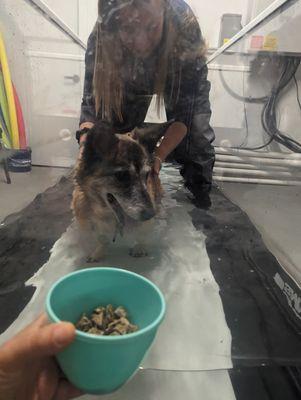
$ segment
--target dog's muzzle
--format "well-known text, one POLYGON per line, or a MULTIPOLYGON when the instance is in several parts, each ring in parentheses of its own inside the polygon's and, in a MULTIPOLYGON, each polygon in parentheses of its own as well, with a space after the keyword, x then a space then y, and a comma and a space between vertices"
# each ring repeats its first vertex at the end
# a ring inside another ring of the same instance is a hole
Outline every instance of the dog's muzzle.
POLYGON ((151 209, 148 209, 141 211, 140 216, 140 220, 142 221, 146 221, 152 219, 155 215, 155 210, 153 208, 149 208, 151 209))
POLYGON ((129 218, 130 219, 142 221, 146 221, 151 219, 156 216, 155 215, 156 213, 154 208, 153 207, 149 207, 142 210, 139 214, 139 217, 137 214, 137 219, 130 216, 125 212, 117 200, 111 193, 107 194, 107 199, 110 206, 115 215, 117 220, 120 225, 124 225, 125 223, 125 217, 129 218))

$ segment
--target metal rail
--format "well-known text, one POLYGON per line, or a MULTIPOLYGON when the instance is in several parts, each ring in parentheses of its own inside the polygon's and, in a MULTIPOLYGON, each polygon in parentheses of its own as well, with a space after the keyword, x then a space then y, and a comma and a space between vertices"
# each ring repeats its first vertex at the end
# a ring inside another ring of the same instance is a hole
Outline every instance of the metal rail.
POLYGON ((62 19, 41 0, 24 0, 28 3, 38 11, 48 20, 49 20, 66 35, 74 42, 78 45, 84 50, 86 50, 86 45, 80 38, 62 19))
POLYGON ((293 5, 297 0, 276 0, 256 17, 242 29, 226 43, 215 51, 209 58, 208 56, 207 64, 211 63, 215 59, 244 36, 251 31, 262 22, 284 5, 289 2, 293 5))

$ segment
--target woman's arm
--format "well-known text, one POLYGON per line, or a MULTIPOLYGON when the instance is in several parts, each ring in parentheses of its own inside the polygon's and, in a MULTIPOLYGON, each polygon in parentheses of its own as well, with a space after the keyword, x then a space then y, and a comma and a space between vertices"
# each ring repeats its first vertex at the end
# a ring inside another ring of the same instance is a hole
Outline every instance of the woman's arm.
POLYGON ((178 24, 183 42, 184 49, 183 56, 176 60, 178 67, 177 72, 173 74, 171 69, 167 81, 165 97, 165 103, 167 119, 180 122, 187 128, 187 134, 190 138, 186 146, 182 146, 181 151, 181 159, 186 159, 190 158, 192 153, 195 155, 201 153, 204 147, 208 146, 214 139, 214 133, 210 125, 211 108, 209 99, 210 83, 208 80, 208 68, 206 64, 206 59, 204 55, 205 43, 197 20, 188 6, 186 6, 186 12, 189 18, 179 18, 178 24), (189 26, 185 28, 184 20, 190 20, 189 26))
POLYGON ((168 128, 160 145, 155 152, 155 159, 153 168, 155 173, 159 173, 161 166, 161 164, 167 157, 181 142, 187 134, 187 129, 186 125, 181 122, 174 122, 168 128))
MULTIPOLYGON (((79 125, 80 130, 86 128, 91 129, 94 125, 96 121, 95 99, 93 93, 93 80, 95 60, 96 33, 97 31, 93 30, 88 40, 86 53, 85 58, 85 71, 84 88, 82 101, 81 106, 80 127, 79 125)), ((81 144, 85 139, 86 135, 82 135, 80 139, 81 144)))

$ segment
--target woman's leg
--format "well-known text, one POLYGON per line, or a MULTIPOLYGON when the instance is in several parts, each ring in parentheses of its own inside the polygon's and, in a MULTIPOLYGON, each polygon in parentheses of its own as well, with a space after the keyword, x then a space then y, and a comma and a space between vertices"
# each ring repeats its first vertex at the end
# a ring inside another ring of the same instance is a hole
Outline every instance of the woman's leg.
POLYGON ((202 114, 197 116, 197 122, 195 119, 190 131, 187 136, 174 152, 173 155, 174 160, 182 165, 181 174, 185 181, 185 185, 193 194, 196 200, 204 200, 204 203, 209 205, 209 194, 212 186, 213 170, 215 159, 215 151, 212 143, 215 138, 214 132, 209 123, 210 115, 206 114, 202 114))

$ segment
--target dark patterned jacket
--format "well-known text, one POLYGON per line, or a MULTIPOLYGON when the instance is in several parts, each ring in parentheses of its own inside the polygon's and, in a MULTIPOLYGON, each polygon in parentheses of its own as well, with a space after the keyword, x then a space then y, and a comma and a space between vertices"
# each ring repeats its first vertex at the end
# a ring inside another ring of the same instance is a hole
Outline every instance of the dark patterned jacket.
MULTIPOLYGON (((188 158, 195 161, 202 156, 206 159, 213 157, 214 153, 211 143, 214 139, 214 133, 209 123, 211 115, 211 111, 209 99, 210 84, 207 79, 208 71, 205 58, 201 57, 196 59, 182 62, 180 82, 176 92, 170 89, 176 80, 172 73, 168 73, 164 96, 166 113, 168 121, 177 121, 182 122, 188 127, 188 135, 178 148, 179 158, 184 160, 188 158), (172 97, 170 93, 177 93, 172 97)), ((123 123, 113 116, 113 125, 117 132, 127 132, 143 123, 149 107, 154 91, 154 79, 157 59, 138 60, 133 58, 132 70, 130 74, 131 78, 125 83, 125 92, 122 113, 123 123)), ((189 47, 196 47, 204 41, 197 21, 190 7, 182 0, 169 0, 172 11, 172 18, 175 28, 180 31, 189 47), (187 15, 195 19, 194 29, 187 32, 183 27, 183 21, 187 15)), ((89 38, 85 60, 86 68, 83 98, 82 102, 80 123, 87 122, 94 122, 100 117, 96 115, 93 93, 93 78, 95 58, 96 32, 94 28, 89 38)))

